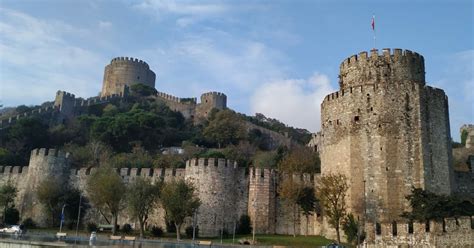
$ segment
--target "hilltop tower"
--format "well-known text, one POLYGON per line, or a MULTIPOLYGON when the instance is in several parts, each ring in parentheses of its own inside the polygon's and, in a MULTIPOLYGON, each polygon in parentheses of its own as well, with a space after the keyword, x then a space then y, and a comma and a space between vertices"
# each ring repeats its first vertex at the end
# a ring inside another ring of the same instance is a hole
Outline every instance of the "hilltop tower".
POLYGON ((340 90, 326 96, 321 105, 322 139, 321 159, 323 176, 329 173, 342 173, 346 175, 350 187, 347 200, 350 211, 372 222, 398 221, 403 211, 410 209, 405 196, 409 194, 412 187, 423 188, 435 193, 449 195, 453 189, 453 173, 451 153, 451 143, 448 108, 448 99, 443 90, 430 87, 425 84, 424 57, 408 50, 394 49, 392 54, 390 49, 383 49, 383 54, 379 54, 377 50, 373 50, 369 53, 362 52, 343 61, 340 66, 339 84, 340 90))
POLYGON ((215 108, 220 110, 228 108, 227 107, 227 97, 224 93, 218 92, 208 92, 201 95, 201 101, 199 105, 198 105, 196 109, 196 113, 197 117, 206 118, 211 111, 211 110, 215 108))
POLYGON ((105 67, 102 91, 100 96, 106 96, 114 94, 124 94, 125 88, 137 83, 141 83, 149 86, 155 88, 155 81, 156 77, 155 73, 151 70, 146 62, 134 58, 124 57, 118 57, 113 59, 112 59, 110 64, 105 67))

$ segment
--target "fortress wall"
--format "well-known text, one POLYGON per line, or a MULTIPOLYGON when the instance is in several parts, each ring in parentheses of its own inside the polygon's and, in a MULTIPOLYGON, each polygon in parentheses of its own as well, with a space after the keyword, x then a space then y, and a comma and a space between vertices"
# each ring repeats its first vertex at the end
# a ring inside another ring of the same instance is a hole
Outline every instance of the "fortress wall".
POLYGON ((248 182, 245 173, 245 168, 238 167, 236 162, 230 160, 209 158, 210 159, 191 159, 186 162, 185 180, 193 183, 198 191, 198 195, 201 200, 201 205, 197 214, 197 222, 199 226, 200 235, 205 236, 215 236, 219 235, 219 231, 223 228, 230 232, 232 231, 235 223, 237 223, 241 215, 247 214, 248 182))
POLYGON ((58 114, 60 109, 54 106, 47 106, 49 107, 44 107, 40 108, 14 116, 9 116, 1 118, 0 119, 0 130, 8 127, 14 124, 19 120, 24 118, 33 117, 41 117, 41 118, 46 120, 53 121, 58 114))
POLYGON ((467 172, 463 172, 455 171, 454 174, 455 184, 454 193, 458 194, 462 196, 469 197, 474 199, 474 174, 472 168, 471 170, 467 172))
POLYGON ((174 111, 176 111, 181 112, 186 119, 190 119, 194 118, 195 114, 196 105, 197 99, 195 98, 191 98, 187 100, 183 98, 176 97, 162 92, 157 92, 157 93, 156 97, 161 100, 165 102, 168 107, 174 111))
MULTIPOLYGON (((324 230, 323 220, 321 216, 316 213, 307 217, 300 212, 298 212, 295 216, 293 206, 286 201, 277 194, 275 206, 276 210, 276 218, 275 233, 278 234, 288 235, 292 235, 296 232, 297 235, 321 235, 324 230), (296 228, 294 228, 294 218, 296 221, 296 228)), ((291 175, 295 181, 298 182, 302 182, 304 185, 316 188, 318 182, 319 174, 312 175, 308 174, 304 174, 302 175, 291 175)), ((290 175, 282 174, 278 180, 277 185, 282 182, 286 178, 290 176, 290 175)))
POLYGON ((456 219, 452 218, 445 219, 441 222, 431 221, 427 224, 423 223, 413 223, 413 232, 410 231, 409 224, 405 222, 391 223, 380 223, 380 232, 377 233, 376 223, 367 223, 366 229, 367 235, 367 247, 371 248, 398 247, 470 247, 474 246, 474 230, 470 227, 474 217, 464 216, 456 219))
POLYGON ((424 170, 425 178, 424 183, 427 190, 440 194, 449 195, 454 189, 454 173, 452 165, 452 152, 449 120, 448 103, 448 99, 443 90, 425 86, 422 90, 420 98, 422 126, 421 128, 423 141, 424 165, 424 170))
POLYGON ((249 187, 248 210, 248 214, 252 221, 253 228, 255 228, 256 233, 266 233, 271 234, 275 233, 276 225, 276 199, 277 175, 275 170, 255 168, 250 168, 249 175, 249 187))

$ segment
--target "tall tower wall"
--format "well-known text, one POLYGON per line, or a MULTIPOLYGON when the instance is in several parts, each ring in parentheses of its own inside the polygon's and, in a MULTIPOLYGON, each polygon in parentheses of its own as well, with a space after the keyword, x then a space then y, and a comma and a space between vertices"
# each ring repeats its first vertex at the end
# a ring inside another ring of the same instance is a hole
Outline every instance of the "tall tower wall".
POLYGON ((106 96, 114 94, 119 94, 123 93, 124 89, 134 84, 141 83, 149 86, 154 88, 156 76, 154 72, 150 70, 148 64, 144 61, 132 58, 124 57, 113 58, 110 64, 105 67, 104 77, 102 91, 100 96, 106 96))
POLYGON ((193 183, 197 190, 201 203, 197 215, 197 223, 199 227, 200 236, 219 236, 220 230, 224 229, 231 232, 238 221, 240 216, 247 213, 248 183, 245 173, 245 168, 238 167, 236 162, 230 160, 209 158, 210 159, 196 159, 188 160, 186 165, 185 180, 193 183))
POLYGON ((198 105, 196 109, 196 116, 199 118, 206 118, 211 111, 211 110, 215 108, 221 110, 227 108, 227 97, 224 93, 218 92, 209 92, 201 95, 201 101, 198 105))
POLYGON ((410 207, 404 196, 409 194, 412 187, 424 188, 437 193, 449 194, 451 190, 452 172, 449 144, 450 140, 448 118, 447 99, 443 91, 425 86, 423 57, 415 53, 395 49, 392 55, 389 49, 384 49, 384 53, 379 55, 376 50, 371 52, 370 58, 365 51, 346 60, 341 64, 340 91, 327 95, 321 106, 322 113, 323 147, 321 152, 322 172, 323 176, 329 173, 341 173, 346 175, 350 188, 348 194, 348 203, 351 212, 361 215, 366 211, 366 217, 373 221, 390 221, 399 219, 401 213, 410 207))
POLYGON ((276 181, 277 179, 275 170, 255 168, 250 168, 249 177, 249 187, 248 214, 250 217, 256 233, 266 233, 271 234, 275 233, 276 223, 276 181))

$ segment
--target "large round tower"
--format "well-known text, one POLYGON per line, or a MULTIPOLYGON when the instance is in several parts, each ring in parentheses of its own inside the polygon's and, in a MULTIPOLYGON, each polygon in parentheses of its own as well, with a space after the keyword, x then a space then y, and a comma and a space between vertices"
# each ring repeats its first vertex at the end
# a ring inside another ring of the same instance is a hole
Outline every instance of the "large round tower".
POLYGON ((237 166, 236 162, 229 160, 213 158, 206 159, 202 158, 188 160, 186 164, 185 180, 192 183, 196 187, 199 198, 201 201, 201 205, 198 210, 197 217, 197 224, 199 227, 199 234, 203 236, 218 236, 222 230, 232 231, 235 223, 239 220, 240 216, 247 213, 247 204, 248 184, 245 173, 245 168, 237 166))
POLYGON ((134 58, 124 57, 118 57, 113 59, 112 59, 111 63, 105 67, 102 91, 100 96, 106 96, 114 94, 122 94, 126 86, 130 86, 134 84, 139 83, 147 85, 154 88, 155 86, 155 81, 156 77, 155 73, 151 70, 146 62, 134 58))
POLYGON ((447 97, 442 90, 426 86, 424 74, 424 60, 421 55, 407 50, 394 49, 392 54, 390 49, 384 49, 381 55, 376 49, 369 53, 365 52, 352 56, 341 63, 339 79, 340 90, 326 96, 321 106, 322 140, 321 158, 323 175, 331 173, 341 173, 346 175, 350 188, 348 195, 348 205, 351 212, 362 216, 364 212, 370 221, 397 221, 403 211, 408 210, 409 206, 405 196, 410 193, 412 187, 423 188, 436 193, 450 194, 453 173, 451 167, 449 118, 447 97))

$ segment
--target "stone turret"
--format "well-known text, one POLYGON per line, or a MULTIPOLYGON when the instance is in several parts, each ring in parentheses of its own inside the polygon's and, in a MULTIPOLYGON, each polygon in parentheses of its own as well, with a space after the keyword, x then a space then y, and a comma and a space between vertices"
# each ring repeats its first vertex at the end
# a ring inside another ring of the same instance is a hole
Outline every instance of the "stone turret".
POLYGON ((205 158, 187 160, 186 165, 185 180, 191 182, 197 189, 201 204, 197 214, 197 223, 199 227, 200 236, 218 236, 220 232, 223 228, 228 231, 233 230, 234 223, 238 222, 240 216, 247 213, 247 201, 248 191, 247 179, 245 173, 245 168, 238 167, 236 162, 229 160, 213 158, 206 159, 205 158))
POLYGON ((389 221, 398 220, 401 213, 410 208, 405 197, 413 187, 423 188, 439 194, 450 194, 453 189, 453 172, 451 160, 451 152, 448 100, 443 90, 430 87, 426 85, 424 74, 424 60, 421 55, 407 50, 394 49, 392 54, 389 49, 384 49, 382 55, 376 50, 371 50, 370 57, 366 51, 344 60, 340 68, 340 90, 326 96, 321 105, 322 143, 321 155, 322 175, 330 173, 342 173, 347 176, 349 185, 348 201, 351 212, 362 215, 365 211, 371 221, 389 221))
POLYGON ((114 94, 118 94, 121 95, 125 94, 126 89, 132 85, 139 83, 147 85, 154 88, 155 86, 155 81, 156 77, 155 73, 151 70, 146 62, 134 58, 124 57, 118 57, 113 59, 112 59, 111 63, 105 67, 104 77, 102 91, 100 96, 106 96, 114 94))
POLYGON ((66 187, 69 183, 68 181, 70 169, 69 160, 69 154, 59 150, 42 148, 32 150, 29 163, 27 176, 26 180, 27 184, 24 193, 21 197, 23 198, 22 205, 20 208, 22 219, 31 218, 41 226, 45 226, 49 218, 52 217, 46 215, 47 211, 44 210, 42 204, 39 203, 36 193, 37 189, 47 179, 49 183, 58 185, 61 187, 66 187))
POLYGON ((201 103, 197 106, 196 111, 196 116, 202 118, 206 118, 213 108, 221 110, 227 108, 227 97, 224 93, 218 92, 209 92, 201 95, 201 103))

